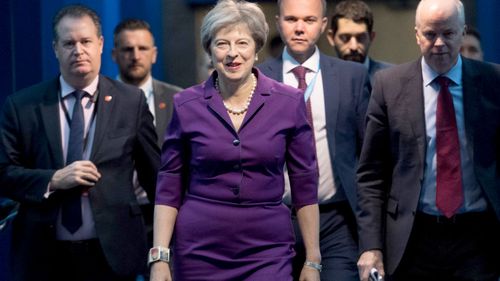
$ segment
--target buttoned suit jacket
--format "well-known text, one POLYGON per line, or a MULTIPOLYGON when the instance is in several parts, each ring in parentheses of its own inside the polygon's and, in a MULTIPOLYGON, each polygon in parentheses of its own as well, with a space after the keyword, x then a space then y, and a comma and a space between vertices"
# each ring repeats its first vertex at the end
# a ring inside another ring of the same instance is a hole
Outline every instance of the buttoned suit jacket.
MULTIPOLYGON (((96 103, 95 132, 90 159, 96 166, 101 175, 99 181, 89 191, 90 202, 98 239, 109 264, 116 273, 124 275, 135 274, 145 269, 147 252, 145 231, 141 211, 137 202, 132 184, 132 174, 135 166, 138 172, 139 181, 148 193, 150 200, 154 200, 156 175, 159 164, 159 151, 152 116, 147 106, 144 95, 137 88, 100 76, 96 103)), ((64 167, 59 112, 59 79, 54 79, 23 90, 7 98, 0 118, 0 188, 1 194, 20 202, 20 208, 13 225, 12 245, 13 257, 13 275, 16 280, 47 280, 48 270, 53 267, 54 259, 49 258, 54 250, 56 222, 57 214, 64 196, 64 191, 56 191, 47 198, 43 197, 55 171, 64 167)))
MULTIPOLYGON (((367 113, 367 127, 358 172, 358 191, 360 211, 358 215, 358 223, 360 238, 360 251, 379 249, 383 250, 386 273, 392 274, 400 263, 410 236, 416 213, 424 175, 427 144, 424 110, 423 83, 421 64, 420 60, 390 68, 377 73, 367 113)), ((486 198, 498 218, 500 217, 500 69, 498 65, 489 64, 462 58, 463 108, 468 151, 472 159, 476 179, 486 198)))
POLYGON ((183 90, 181 88, 155 79, 153 79, 153 90, 155 109, 155 124, 156 132, 158 139, 158 144, 161 149, 161 145, 162 146, 165 133, 171 119, 173 111, 173 95, 183 90))
MULTIPOLYGON (((356 178, 355 174, 364 130, 364 119, 369 97, 369 84, 367 71, 363 65, 334 58, 320 53, 320 66, 323 84, 328 145, 335 184, 339 191, 344 193, 353 211, 355 211, 357 203, 356 188, 356 178)), ((272 58, 257 67, 269 77, 281 82, 283 81, 283 62, 281 58, 272 58)))

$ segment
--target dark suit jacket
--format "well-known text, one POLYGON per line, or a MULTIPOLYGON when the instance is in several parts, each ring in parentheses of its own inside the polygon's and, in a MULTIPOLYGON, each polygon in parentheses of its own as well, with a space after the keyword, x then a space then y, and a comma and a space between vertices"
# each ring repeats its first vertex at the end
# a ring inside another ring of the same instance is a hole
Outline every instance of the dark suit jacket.
MULTIPOLYGON (((367 72, 363 65, 346 61, 320 54, 320 63, 324 92, 328 145, 336 186, 340 192, 344 192, 353 210, 355 210, 357 202, 356 193, 356 181, 355 174, 364 128, 364 119, 369 96, 369 85, 367 72)), ((266 75, 278 81, 283 81, 282 59, 270 59, 257 67, 266 75)))
MULTIPOLYGON (((367 126, 358 173, 358 191, 360 211, 358 218, 361 252, 372 249, 383 249, 386 273, 392 274, 401 260, 412 229, 419 199, 424 172, 426 145, 426 135, 421 64, 420 60, 397 66, 378 72, 375 77, 375 82, 367 114, 367 126)), ((500 67, 463 58, 463 100, 466 135, 477 181, 498 218, 500 218, 500 67)))
POLYGON ((385 68, 392 66, 393 65, 385 62, 374 60, 370 58, 369 59, 369 67, 368 71, 370 79, 370 82, 373 86, 374 80, 374 76, 376 72, 385 68))
POLYGON ((153 91, 155 107, 155 119, 156 131, 158 139, 158 144, 161 149, 165 133, 167 127, 170 121, 173 111, 173 95, 183 90, 181 88, 155 79, 153 79, 153 91))
MULTIPOLYGON (((90 159, 97 167, 102 177, 89 192, 90 200, 98 238, 108 261, 114 271, 119 274, 134 274, 144 269, 146 262, 146 238, 141 211, 137 202, 132 184, 132 175, 135 165, 141 185, 146 189, 151 200, 154 200, 156 175, 159 164, 159 150, 156 144, 156 138, 151 115, 146 104, 144 95, 138 89, 101 76, 99 80, 95 133, 90 159)), ((53 175, 57 169, 64 167, 59 116, 59 80, 55 79, 23 90, 7 98, 0 119, 0 193, 21 203, 15 222, 12 243, 14 271, 16 280, 46 280, 47 270, 53 266, 54 260, 50 258, 54 248, 56 219, 62 198, 63 191, 57 191, 45 199, 44 194, 53 175)))

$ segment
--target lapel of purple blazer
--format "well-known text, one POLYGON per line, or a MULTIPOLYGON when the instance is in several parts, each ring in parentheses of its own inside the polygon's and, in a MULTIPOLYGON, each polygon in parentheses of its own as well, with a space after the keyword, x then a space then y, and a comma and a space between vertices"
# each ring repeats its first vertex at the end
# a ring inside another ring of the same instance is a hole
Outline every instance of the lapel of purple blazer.
POLYGON ((55 78, 49 85, 46 89, 44 96, 44 102, 39 106, 42 120, 45 130, 47 139, 48 139, 49 148, 51 151, 50 155, 52 155, 53 159, 54 167, 64 167, 62 144, 61 146, 61 132, 59 124, 60 123, 59 110, 59 79, 55 78))
MULTIPOLYGON (((264 105, 265 99, 270 93, 271 80, 262 74, 258 69, 254 68, 253 71, 257 78, 257 85, 253 97, 239 131, 243 130, 244 128, 260 110, 264 105)), ((215 113, 220 121, 224 123, 225 127, 232 131, 234 134, 238 134, 235 130, 225 107, 224 107, 222 98, 217 91, 214 86, 215 75, 214 74, 204 83, 204 89, 205 91, 204 96, 207 101, 207 105, 210 110, 215 113)))
POLYGON ((253 71, 256 76, 257 80, 257 85, 251 102, 242 124, 240 128, 240 132, 246 126, 261 109, 264 106, 266 97, 270 96, 272 80, 267 77, 263 74, 258 69, 254 68, 253 71))
POLYGON ((233 127, 232 122, 227 112, 225 107, 224 107, 222 98, 218 92, 215 88, 215 79, 217 74, 214 70, 214 72, 204 83, 204 97, 207 102, 207 106, 210 111, 215 114, 218 119, 224 124, 224 126, 236 136, 236 133, 233 127))

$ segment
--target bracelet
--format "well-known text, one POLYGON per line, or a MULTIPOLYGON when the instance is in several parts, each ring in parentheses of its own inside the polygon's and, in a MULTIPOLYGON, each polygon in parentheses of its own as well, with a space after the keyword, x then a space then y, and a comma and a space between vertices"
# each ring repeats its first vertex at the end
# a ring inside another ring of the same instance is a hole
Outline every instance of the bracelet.
POLYGON ((170 262, 170 249, 165 247, 159 246, 155 246, 157 247, 154 247, 149 250, 148 259, 148 266, 150 266, 154 263, 160 261, 168 263, 170 262))
POLYGON ((306 266, 308 266, 313 268, 319 271, 320 273, 322 270, 323 266, 320 264, 313 262, 309 261, 305 261, 304 264, 306 266))

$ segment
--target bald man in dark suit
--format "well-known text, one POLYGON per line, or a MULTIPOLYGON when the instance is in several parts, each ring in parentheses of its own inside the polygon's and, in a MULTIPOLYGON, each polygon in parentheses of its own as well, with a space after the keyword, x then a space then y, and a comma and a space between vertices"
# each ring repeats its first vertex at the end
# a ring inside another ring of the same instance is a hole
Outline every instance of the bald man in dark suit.
POLYGON ((471 60, 461 57, 459 51, 464 33, 464 7, 459 0, 422 0, 416 11, 416 39, 423 56, 412 62, 377 72, 367 113, 367 127, 358 170, 358 199, 360 210, 358 217, 361 256, 358 263, 362 280, 368 280, 368 274, 374 267, 383 276, 397 281, 428 280, 498 280, 500 265, 498 258, 500 227, 500 66, 471 60))

